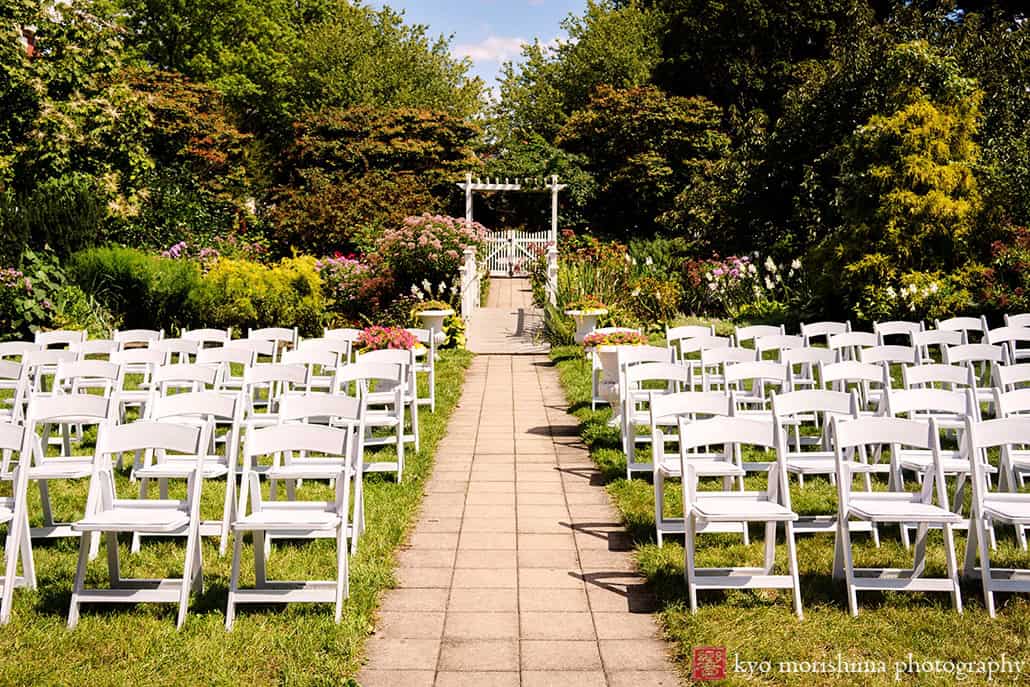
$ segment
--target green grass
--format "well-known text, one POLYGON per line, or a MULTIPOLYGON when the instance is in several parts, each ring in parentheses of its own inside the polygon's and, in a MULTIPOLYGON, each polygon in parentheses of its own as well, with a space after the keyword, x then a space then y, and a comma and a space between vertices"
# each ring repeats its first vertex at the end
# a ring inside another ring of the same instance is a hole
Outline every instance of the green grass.
MULTIPOLYGON (((660 618, 682 669, 689 675, 693 646, 725 646, 728 652, 728 680, 717 684, 828 685, 954 684, 954 674, 903 673, 895 682, 895 663, 909 660, 972 661, 1005 656, 1026 661, 1022 672, 1030 676, 1030 597, 998 594, 999 610, 995 621, 986 616, 979 585, 963 585, 964 616, 956 613, 947 594, 897 593, 861 593, 859 618, 849 616, 843 585, 831 581, 833 535, 804 535, 797 538, 805 620, 797 621, 788 592, 756 590, 700 593, 698 614, 689 613, 683 576, 682 538, 674 537, 661 548, 655 544, 653 488, 649 479, 625 479, 625 458, 619 448, 618 429, 606 426, 611 410, 590 411, 590 367, 577 346, 551 350, 573 412, 581 420, 581 434, 604 475, 608 490, 634 539, 638 563, 660 599, 660 618), (789 673, 778 670, 781 661, 837 661, 838 651, 845 661, 884 661, 886 674, 789 673), (753 674, 735 673, 735 653, 741 661, 770 661, 769 671, 753 674)), ((751 546, 744 547, 739 536, 701 535, 697 551, 697 566, 758 565, 762 555, 761 528, 751 527, 751 546)), ((866 535, 855 535, 855 565, 911 567, 911 558, 901 545, 896 529, 881 531, 881 548, 875 548, 866 535)), ((794 509, 802 513, 833 513, 836 505, 836 489, 823 479, 809 479, 802 490, 792 483, 791 492, 794 509)), ((1030 556, 1017 547, 1011 528, 998 527, 999 545, 991 560, 998 566, 1030 567, 1030 556)), ((943 537, 931 532, 927 574, 944 574, 943 537)), ((678 485, 667 485, 669 515, 680 507, 678 485)), ((1011 674, 995 675, 994 684, 1026 684, 1028 678, 1011 674)), ((748 489, 765 489, 765 476, 748 477, 748 489)), ((777 545, 777 569, 786 571, 785 546, 777 545)), ((963 533, 957 534, 956 548, 960 563, 965 544, 963 533)), ((965 683, 982 684, 986 680, 973 674, 965 683)))
MULTIPOLYGON (((39 587, 36 591, 16 590, 11 623, 0 630, 0 685, 273 685, 342 685, 359 670, 364 641, 373 628, 374 612, 381 592, 393 584, 394 556, 412 521, 433 463, 433 454, 459 396, 470 353, 444 351, 437 366, 437 413, 421 412, 421 452, 408 451, 403 484, 397 484, 392 476, 371 475, 366 481, 367 530, 351 563, 350 590, 341 625, 334 625, 332 604, 306 604, 240 607, 233 632, 227 634, 223 625, 232 552, 219 558, 215 538, 204 539, 205 591, 193 599, 185 626, 176 632, 174 607, 170 604, 84 606, 78 627, 70 632, 65 627, 78 547, 77 539, 37 542, 34 548, 39 587)), ((333 540, 275 543, 269 563, 269 579, 333 579, 336 571, 333 540)), ((181 574, 183 540, 145 539, 141 554, 129 554, 127 537, 120 542, 124 576, 173 576, 181 574)), ((52 482, 51 493, 57 519, 74 519, 85 506, 87 483, 52 482)), ((225 482, 205 482, 202 511, 208 518, 220 514, 225 482)), ((106 556, 102 554, 89 565, 88 585, 102 585, 106 579, 106 556)), ((242 557, 242 585, 253 585, 253 554, 248 540, 242 557)), ((327 484, 305 483, 298 497, 329 498, 327 484)), ((35 524, 41 520, 38 490, 30 484, 30 513, 35 524)), ((118 484, 119 494, 135 493, 124 474, 118 484)))

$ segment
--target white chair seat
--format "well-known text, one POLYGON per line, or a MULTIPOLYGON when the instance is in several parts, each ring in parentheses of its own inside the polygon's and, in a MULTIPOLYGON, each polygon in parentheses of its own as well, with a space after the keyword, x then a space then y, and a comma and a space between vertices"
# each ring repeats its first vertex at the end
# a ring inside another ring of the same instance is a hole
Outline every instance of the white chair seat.
MULTIPOLYGON (((970 462, 960 451, 942 451, 940 463, 945 474, 968 474, 970 470, 970 462)), ((899 457, 898 464, 904 469, 919 472, 924 472, 932 468, 934 458, 928 453, 918 453, 906 452, 899 457)), ((993 467, 987 466, 988 471, 996 471, 993 467)))
POLYGON ((741 522, 753 519, 764 521, 795 521, 799 516, 780 504, 767 500, 765 492, 714 492, 710 494, 705 492, 698 492, 696 500, 693 505, 693 511, 697 516, 709 521, 741 522))
POLYGON ((322 459, 309 457, 292 464, 269 467, 263 474, 270 479, 333 479, 339 477, 344 468, 344 466, 339 459, 322 459))
MULTIPOLYGON (((699 477, 743 476, 746 472, 736 465, 723 460, 713 458, 691 457, 689 463, 699 477)), ((679 458, 665 458, 661 463, 658 468, 662 475, 668 478, 677 478, 682 477, 679 458)))
POLYGON ((14 515, 13 511, 13 507, 6 504, 0 504, 0 524, 9 522, 13 519, 14 515))
POLYGON ((61 479, 79 479, 89 477, 92 473, 93 457, 85 456, 64 457, 49 458, 41 465, 35 465, 29 468, 29 479, 36 480, 61 479))
POLYGON ((935 505, 913 501, 911 495, 898 493, 892 494, 883 494, 870 498, 854 495, 848 505, 851 515, 874 522, 915 522, 960 524, 964 521, 959 515, 935 505))
POLYGON ((271 503, 265 502, 261 510, 237 519, 233 527, 238 530, 283 530, 287 531, 332 529, 339 526, 341 519, 338 515, 326 510, 326 504, 306 502, 271 503))
POLYGON ((185 532, 189 525, 188 513, 183 512, 179 501, 151 501, 146 503, 134 502, 126 505, 117 501, 114 508, 100 513, 88 515, 72 525, 73 529, 80 532, 89 531, 135 531, 169 533, 185 532))
POLYGON ((984 513, 989 516, 1014 523, 1030 524, 1030 495, 1024 494, 993 494, 984 499, 984 513))
MULTIPOLYGON (((165 458, 162 462, 137 469, 135 473, 137 477, 156 478, 186 478, 193 474, 197 462, 195 456, 171 456, 165 458)), ((202 476, 206 479, 221 477, 228 473, 228 468, 222 456, 205 456, 202 466, 202 476)))
MULTIPOLYGON (((811 451, 803 455, 791 454, 785 458, 785 466, 787 471, 793 474, 811 475, 832 474, 836 471, 835 459, 832 452, 811 451)), ((857 465, 854 467, 861 469, 863 465, 857 465)))

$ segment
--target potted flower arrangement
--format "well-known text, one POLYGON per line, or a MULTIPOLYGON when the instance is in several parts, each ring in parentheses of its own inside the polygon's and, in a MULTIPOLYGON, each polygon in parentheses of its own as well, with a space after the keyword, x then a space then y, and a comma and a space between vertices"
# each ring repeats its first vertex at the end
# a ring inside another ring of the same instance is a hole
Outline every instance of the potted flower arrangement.
POLYGON ((431 330, 438 344, 445 340, 444 320, 455 315, 455 311, 448 303, 438 300, 420 301, 412 310, 412 316, 420 319, 424 329, 431 330))
POLYGON ((568 303, 565 314, 573 318, 576 325, 575 341, 582 344, 585 337, 595 329, 599 318, 609 313, 606 305, 596 297, 588 295, 568 303))
POLYGON ((360 350, 365 351, 385 350, 390 349, 411 350, 420 344, 415 335, 402 328, 394 327, 371 326, 363 330, 358 336, 357 345, 360 350))
POLYGON ((642 346, 648 344, 648 339, 646 335, 634 329, 620 328, 602 332, 595 332, 586 336, 583 341, 584 347, 595 355, 601 367, 601 375, 599 389, 612 403, 611 398, 618 399, 618 352, 621 347, 632 346, 642 346))

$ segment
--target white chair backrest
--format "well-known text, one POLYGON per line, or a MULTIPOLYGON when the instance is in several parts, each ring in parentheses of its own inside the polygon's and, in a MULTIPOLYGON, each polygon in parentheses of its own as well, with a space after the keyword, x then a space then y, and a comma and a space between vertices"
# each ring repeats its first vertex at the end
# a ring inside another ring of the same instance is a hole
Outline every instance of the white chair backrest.
POLYGON ((975 403, 971 406, 969 402, 970 395, 964 390, 952 390, 924 388, 916 389, 887 390, 885 408, 886 415, 896 417, 901 415, 926 414, 924 413, 945 414, 959 416, 970 415, 978 418, 978 407, 975 403))
POLYGON ((433 331, 429 329, 419 328, 406 328, 405 330, 414 336, 419 342, 428 347, 433 341, 433 331))
POLYGON ((34 337, 35 342, 44 348, 59 347, 69 347, 75 343, 81 343, 87 339, 87 332, 83 330, 56 330, 52 331, 36 331, 34 337))
MULTIPOLYGON (((258 457, 300 453, 315 453, 346 458, 351 448, 351 438, 354 433, 350 428, 338 428, 315 424, 281 424, 248 432, 244 444, 244 480, 253 480, 255 476, 251 470, 258 457)), ((351 468, 352 462, 344 459, 340 464, 341 473, 351 468)), ((251 502, 254 508, 259 507, 261 493, 257 492, 251 502)), ((251 483, 251 491, 257 485, 251 483)))
POLYGON ((1000 449, 1002 463, 1008 463, 1007 454, 1014 449, 1025 450, 1025 446, 1030 445, 1030 417, 1022 416, 1003 416, 997 419, 983 421, 967 416, 962 440, 966 455, 970 458, 973 506, 973 512, 984 514, 984 498, 990 489, 987 479, 987 465, 982 459, 989 449, 1000 449))
POLYGON ((685 416, 690 418, 722 416, 727 417, 733 414, 732 396, 721 391, 707 392, 687 391, 670 394, 655 395, 650 402, 650 412, 652 420, 652 425, 661 424, 675 424, 679 418, 685 416))
POLYGON ((58 363, 54 381, 54 387, 57 392, 65 391, 68 386, 70 391, 77 392, 82 388, 96 389, 101 388, 108 394, 122 386, 122 368, 119 364, 100 360, 78 360, 78 361, 58 363))
POLYGON ((939 363, 932 363, 902 367, 902 380, 904 389, 929 388, 962 389, 972 385, 971 371, 968 367, 960 365, 951 365, 939 363))
POLYGON ((284 352, 281 357, 281 362, 285 364, 293 364, 306 365, 309 369, 320 368, 336 368, 340 362, 340 353, 328 347, 318 347, 312 346, 306 347, 302 341, 297 349, 284 352))
POLYGON ((659 347, 647 345, 641 346, 616 346, 617 365, 620 371, 627 367, 647 363, 671 363, 673 359, 673 351, 666 347, 659 347))
POLYGON ((26 352, 22 357, 22 365, 31 369, 36 369, 42 367, 54 367, 61 362, 72 362, 76 360, 78 356, 75 352, 67 349, 45 349, 41 350, 26 352))
POLYGON ((216 344, 221 345, 232 339, 231 328, 224 329, 204 328, 199 329, 185 330, 181 332, 181 338, 198 342, 202 347, 207 344, 216 344))
POLYGON ((290 386, 303 386, 307 384, 309 370, 305 365, 299 364, 277 363, 259 363, 247 368, 244 372, 244 385, 250 387, 256 385, 265 385, 273 383, 280 383, 290 386))
POLYGON ((248 346, 235 347, 229 345, 220 347, 203 348, 198 351, 195 364, 204 365, 227 365, 234 364, 248 366, 256 364, 258 353, 248 346))
POLYGON ((691 353, 699 353, 706 350, 717 349, 730 348, 732 344, 732 338, 712 335, 705 335, 679 340, 680 354, 685 355, 691 353))
POLYGON ((112 330, 111 339, 118 343, 121 349, 137 347, 147 347, 151 342, 160 340, 164 338, 164 330, 138 329, 130 330, 112 330))
POLYGON ((119 344, 113 340, 105 339, 95 339, 71 344, 70 349, 78 354, 81 360, 92 356, 101 356, 110 359, 111 355, 119 350, 119 344))
POLYGON ((311 350, 329 352, 341 359, 346 359, 352 349, 352 344, 344 339, 334 338, 310 338, 299 341, 295 349, 304 351, 311 350))
POLYGON ((985 342, 989 344, 1011 344, 1030 341, 1030 327, 1014 326, 1007 325, 999 328, 988 330, 985 335, 985 342))
POLYGON ((0 342, 0 360, 17 357, 20 358, 24 355, 29 352, 41 350, 42 346, 34 342, 12 341, 0 342))
POLYGON ((117 425, 110 423, 103 423, 99 429, 96 446, 98 454, 110 455, 147 450, 158 450, 169 451, 179 454, 196 455, 204 450, 204 431, 201 427, 188 425, 141 420, 129 424, 117 425))
POLYGON ((785 334, 785 329, 783 325, 778 326, 766 325, 749 325, 751 326, 736 327, 733 339, 736 346, 740 346, 745 342, 768 336, 773 336, 785 334))
POLYGON ((992 383, 1003 391, 1011 391, 1020 388, 1030 387, 1030 363, 1024 363, 1005 365, 1000 365, 995 362, 992 366, 992 383))
POLYGON ((802 323, 800 327, 800 333, 804 340, 806 345, 811 345, 813 339, 825 338, 827 343, 830 336, 845 333, 851 331, 851 326, 850 321, 838 322, 840 321, 822 321, 811 323, 802 323))
MULTIPOLYGON (((693 473, 690 458, 690 453, 710 447, 722 446, 727 459, 743 446, 752 446, 767 450, 777 448, 776 431, 773 423, 767 421, 736 417, 714 417, 701 421, 693 421, 683 417, 679 424, 679 441, 681 465, 684 483, 684 508, 688 509, 697 496, 696 477, 693 473)), ((786 481, 782 461, 777 460, 777 480, 771 474, 768 481, 768 492, 771 497, 785 496, 786 481)))
POLYGON ((729 363, 735 363, 752 362, 757 360, 757 354, 754 349, 734 348, 723 348, 719 349, 709 349, 701 351, 701 356, 702 366, 707 367, 721 365, 729 363))
POLYGON ((789 366, 804 364, 809 364, 814 365, 820 363, 827 364, 831 364, 835 362, 835 353, 831 350, 827 348, 794 348, 781 351, 781 362, 789 366))
POLYGON ((295 394, 284 397, 280 403, 279 416, 281 423, 312 421, 324 424, 331 419, 334 424, 342 422, 357 423, 363 416, 363 406, 361 398, 347 395, 314 392, 305 394, 295 394))
POLYGON ((894 321, 878 322, 874 323, 873 331, 880 339, 880 343, 886 343, 885 339, 888 337, 904 337, 907 341, 907 345, 912 345, 914 333, 921 331, 925 328, 923 322, 905 321, 894 321))
POLYGON ((1017 389, 1009 391, 1003 391, 995 387, 993 391, 995 411, 998 417, 1007 417, 1017 415, 1025 415, 1030 414, 1030 389, 1017 389))
POLYGON ((796 335, 774 335, 755 338, 755 348, 761 358, 762 353, 769 351, 776 351, 781 354, 785 351, 795 349, 802 349, 806 345, 803 337, 796 335))
POLYGON ((671 345, 684 339, 695 338, 699 336, 715 336, 715 329, 714 325, 685 325, 666 329, 666 342, 671 345))
POLYGON ((190 363, 180 363, 178 364, 162 365, 154 371, 152 382, 155 387, 162 394, 166 394, 173 388, 187 388, 193 391, 200 391, 217 383, 219 371, 215 366, 190 363))
POLYGON ((161 351, 149 348, 129 348, 114 352, 111 357, 111 362, 126 366, 131 370, 132 366, 154 368, 164 364, 165 358, 165 354, 161 351))
POLYGON ((965 344, 958 346, 945 347, 943 355, 945 363, 950 364, 981 363, 989 363, 1006 364, 1008 360, 1007 349, 1002 346, 983 343, 965 344))
POLYGON ((880 345, 859 350, 859 361, 865 363, 880 363, 910 365, 918 364, 919 358, 917 349, 911 346, 887 345, 880 345))
POLYGON ((963 334, 964 338, 963 343, 971 343, 969 336, 969 332, 976 332, 981 334, 988 329, 985 317, 954 317, 944 320, 937 320, 935 324, 937 330, 957 331, 963 334))
POLYGON ((389 349, 358 353, 356 357, 356 363, 382 363, 409 366, 413 363, 414 357, 413 350, 389 349))
POLYGON ((634 388, 638 385, 648 382, 665 382, 671 386, 688 384, 690 374, 689 368, 683 365, 667 362, 643 362, 638 364, 627 366, 624 373, 625 381, 630 388, 634 388))
POLYGON ((855 393, 818 389, 806 389, 783 393, 773 394, 771 405, 773 415, 782 418, 814 413, 858 417, 858 399, 855 393))
POLYGON ((255 356, 266 356, 274 358, 278 351, 278 342, 272 339, 252 338, 246 339, 234 339, 225 343, 223 348, 234 348, 249 351, 255 354, 255 356))
POLYGON ((873 347, 879 344, 878 335, 868 332, 849 332, 829 335, 828 342, 828 348, 836 353, 838 361, 857 359, 857 352, 863 348, 873 347))
POLYGON ((298 328, 270 327, 257 329, 249 329, 247 338, 251 340, 263 340, 295 346, 299 339, 299 333, 298 328))
POLYGON ((882 365, 873 364, 854 361, 843 361, 830 364, 820 364, 820 378, 825 388, 840 391, 845 390, 846 383, 861 383, 884 384, 887 373, 882 365))
MULTIPOLYGON (((23 367, 21 363, 7 360, 0 360, 0 380, 9 381, 16 381, 22 379, 22 369, 23 367)), ((10 388, 9 386, 4 388, 10 388)))
POLYGON ((944 346, 957 346, 965 343, 965 338, 963 333, 958 331, 944 330, 928 330, 915 333, 912 338, 914 346, 919 349, 922 356, 925 360, 929 358, 929 348, 933 346, 939 347, 942 352, 944 346))
POLYGON ((200 342, 194 340, 179 338, 168 338, 151 341, 149 345, 150 349, 162 352, 165 356, 165 362, 169 364, 173 362, 185 363, 190 359, 196 356, 201 347, 200 342))
POLYGON ((737 363, 727 363, 725 367, 725 380, 728 385, 738 385, 745 380, 786 382, 787 378, 787 366, 782 363, 771 361, 750 361, 737 363))
POLYGON ((334 389, 340 389, 342 385, 348 385, 352 382, 363 381, 378 381, 399 383, 403 382, 405 366, 393 363, 383 363, 365 361, 337 367, 334 389))
POLYGON ((1006 327, 1019 327, 1021 328, 1030 327, 1030 313, 1021 313, 1019 314, 1004 314, 1004 321, 1006 327))
POLYGON ((242 419, 243 404, 240 395, 216 391, 204 390, 206 391, 187 392, 163 396, 155 394, 147 405, 146 419, 157 421, 167 421, 171 419, 196 418, 213 419, 226 423, 230 422, 237 423, 242 419))
POLYGON ((362 331, 361 329, 351 328, 339 328, 335 329, 325 328, 323 336, 326 338, 337 339, 352 342, 357 341, 362 331))

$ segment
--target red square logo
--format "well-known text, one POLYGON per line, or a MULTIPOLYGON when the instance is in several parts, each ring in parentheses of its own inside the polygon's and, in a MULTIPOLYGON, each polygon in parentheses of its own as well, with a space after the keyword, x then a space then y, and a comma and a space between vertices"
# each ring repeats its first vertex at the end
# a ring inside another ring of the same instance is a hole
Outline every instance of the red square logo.
POLYGON ((725 647, 693 647, 692 680, 707 681, 726 679, 727 651, 725 647))

